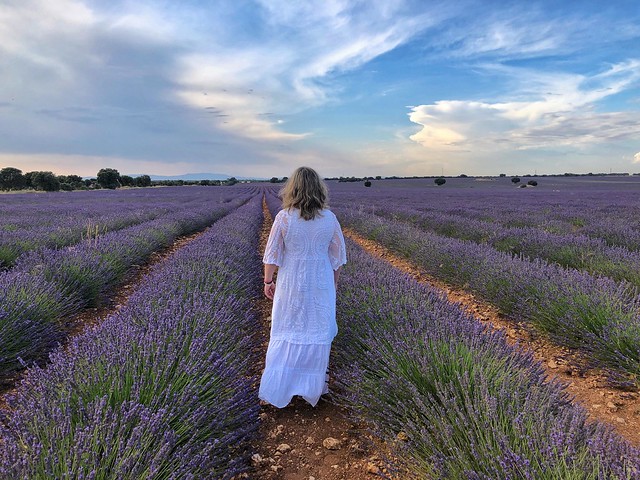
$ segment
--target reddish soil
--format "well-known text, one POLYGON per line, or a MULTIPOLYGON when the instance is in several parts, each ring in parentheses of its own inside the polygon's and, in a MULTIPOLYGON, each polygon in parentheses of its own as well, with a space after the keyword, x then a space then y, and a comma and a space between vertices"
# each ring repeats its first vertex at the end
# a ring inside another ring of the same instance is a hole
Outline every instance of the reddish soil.
POLYGON ((464 290, 444 283, 436 279, 414 264, 379 244, 363 237, 351 229, 344 229, 344 234, 361 246, 370 254, 383 259, 420 282, 431 286, 444 293, 451 302, 459 304, 466 311, 489 328, 504 331, 510 344, 533 352, 534 357, 542 363, 549 377, 558 379, 563 383, 576 402, 582 405, 587 411, 591 419, 600 421, 611 426, 632 444, 640 448, 640 393, 636 391, 625 391, 611 387, 604 372, 585 367, 586 362, 575 352, 552 343, 546 338, 525 325, 514 321, 500 314, 497 309, 464 290))
MULTIPOLYGON (((322 398, 315 408, 296 396, 289 406, 279 409, 267 404, 261 404, 259 437, 256 441, 252 460, 254 471, 240 476, 244 478, 298 480, 363 480, 377 478, 409 478, 405 475, 395 476, 388 471, 388 464, 382 459, 389 458, 385 446, 368 434, 365 426, 352 423, 342 409, 332 403, 329 395, 322 398)), ((266 352, 272 303, 265 296, 257 303, 263 319, 261 354, 263 360, 266 352)), ((265 220, 261 234, 260 250, 264 250, 271 226, 272 218, 264 202, 265 220)), ((255 373, 260 374, 264 366, 262 362, 255 373)))

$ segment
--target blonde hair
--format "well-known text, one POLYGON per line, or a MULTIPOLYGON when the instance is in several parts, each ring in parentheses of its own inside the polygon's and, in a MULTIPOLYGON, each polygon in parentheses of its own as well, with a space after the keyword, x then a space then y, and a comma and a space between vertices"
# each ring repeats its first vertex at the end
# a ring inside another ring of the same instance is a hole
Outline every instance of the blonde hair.
POLYGON ((283 209, 296 208, 300 210, 300 216, 306 220, 310 220, 315 218, 321 210, 327 207, 328 197, 328 190, 325 183, 315 170, 308 167, 299 167, 294 171, 278 194, 282 199, 283 209))

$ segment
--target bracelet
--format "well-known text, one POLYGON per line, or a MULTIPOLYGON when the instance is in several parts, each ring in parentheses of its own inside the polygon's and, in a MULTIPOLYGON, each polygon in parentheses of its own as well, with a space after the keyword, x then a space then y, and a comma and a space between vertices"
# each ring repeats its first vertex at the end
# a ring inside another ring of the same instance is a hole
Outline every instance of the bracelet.
POLYGON ((273 278, 272 280, 268 282, 265 281, 264 283, 263 281, 264 285, 270 285, 274 283, 274 282, 273 278))

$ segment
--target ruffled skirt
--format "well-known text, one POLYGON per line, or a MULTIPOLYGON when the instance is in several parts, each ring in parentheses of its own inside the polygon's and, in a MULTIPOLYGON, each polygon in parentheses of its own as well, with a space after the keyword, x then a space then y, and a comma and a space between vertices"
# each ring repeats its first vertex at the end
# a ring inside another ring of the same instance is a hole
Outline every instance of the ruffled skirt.
POLYGON ((327 373, 331 344, 296 344, 283 340, 272 340, 269 344, 266 356, 265 369, 262 376, 259 391, 259 398, 279 408, 287 407, 295 394, 301 396, 314 407, 322 394, 328 393, 328 377, 327 373))

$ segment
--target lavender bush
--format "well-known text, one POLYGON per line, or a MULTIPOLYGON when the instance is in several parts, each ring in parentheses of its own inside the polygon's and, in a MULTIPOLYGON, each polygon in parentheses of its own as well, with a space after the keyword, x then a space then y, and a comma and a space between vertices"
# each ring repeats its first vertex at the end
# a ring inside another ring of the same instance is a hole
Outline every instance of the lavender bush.
POLYGON ((490 332, 435 291, 421 285, 384 262, 372 258, 352 244, 349 249, 349 261, 341 277, 338 300, 339 335, 336 341, 333 362, 337 364, 338 400, 370 425, 407 463, 409 469, 419 478, 449 479, 456 478, 479 479, 632 479, 640 477, 640 453, 599 423, 588 422, 584 409, 573 404, 561 385, 545 377, 543 368, 528 355, 508 345, 502 333, 490 332))
POLYGON ((51 356, 51 363, 46 369, 31 368, 15 394, 9 397, 10 412, 6 413, 0 435, 0 477, 9 479, 58 478, 127 479, 178 479, 227 478, 245 469, 247 443, 257 428, 258 403, 253 368, 256 361, 256 339, 249 332, 255 331, 258 320, 253 304, 260 289, 260 259, 257 249, 259 227, 262 220, 261 197, 256 196, 251 202, 218 222, 201 237, 156 268, 130 300, 129 305, 97 327, 75 338, 67 350, 59 350, 51 356))
POLYGON ((9 379, 11 374, 25 362, 33 358, 34 352, 50 351, 64 334, 64 328, 56 320, 80 308, 80 299, 74 295, 67 295, 59 290, 58 285, 44 279, 13 272, 12 274, 0 276, 0 352, 0 386, 9 379))
POLYGON ((268 208, 272 216, 276 217, 275 216, 281 208, 282 203, 281 199, 277 195, 277 190, 273 189, 270 189, 265 192, 265 200, 268 208))

